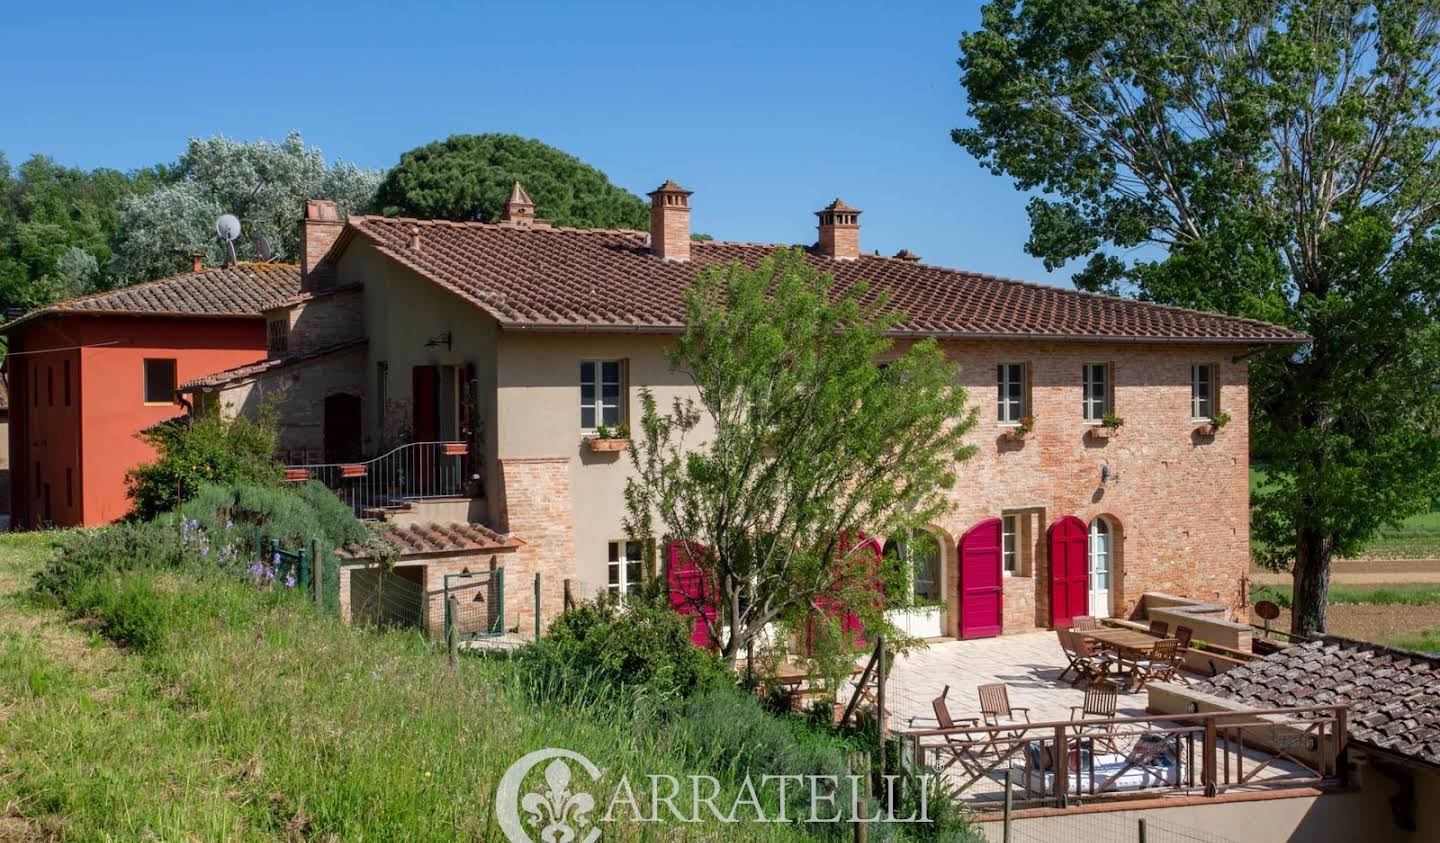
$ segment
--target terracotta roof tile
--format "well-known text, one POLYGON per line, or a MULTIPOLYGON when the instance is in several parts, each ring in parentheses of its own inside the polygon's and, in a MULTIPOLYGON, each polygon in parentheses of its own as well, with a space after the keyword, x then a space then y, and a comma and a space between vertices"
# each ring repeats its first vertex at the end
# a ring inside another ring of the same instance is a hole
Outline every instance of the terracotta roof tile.
MULTIPOLYGON (((461 523, 435 524, 390 525, 384 535, 385 540, 398 549, 402 557, 407 556, 441 553, 473 551, 509 551, 520 547, 524 542, 509 535, 499 533, 481 524, 461 523)), ((364 553, 357 548, 350 548, 340 554, 349 558, 361 558, 364 553)))
POLYGON ((300 271, 297 265, 270 263, 240 263, 229 267, 213 267, 68 300, 30 312, 0 327, 0 333, 8 333, 21 326, 43 318, 73 313, 135 315, 236 316, 259 316, 267 303, 298 293, 300 288, 300 271))
POLYGON ((1381 645, 1330 636, 1318 641, 1292 646, 1195 685, 1195 690, 1259 706, 1294 706, 1347 704, 1351 706, 1351 739, 1440 767, 1440 730, 1430 724, 1440 724, 1440 657, 1391 649, 1381 645))
MULTIPOLYGON (((696 268, 736 261, 753 266, 778 246, 696 240, 691 245, 691 263, 665 261, 649 253, 644 232, 590 229, 521 229, 493 224, 355 216, 331 253, 332 260, 354 236, 363 236, 384 254, 484 309, 508 329, 533 329, 676 332, 683 327, 683 292, 692 282, 696 268), (416 231, 420 248, 411 248, 416 231)), ((1303 335, 1267 323, 947 269, 910 260, 863 255, 856 261, 835 261, 807 251, 809 264, 832 275, 845 288, 863 279, 869 283, 871 296, 886 292, 893 306, 908 315, 896 335, 953 338, 992 338, 1204 342, 1250 344, 1303 342, 1303 335)))
POLYGON ((368 343, 364 337, 272 358, 268 358, 206 375, 181 383, 178 390, 211 389, 256 376, 283 367, 312 360, 368 343))

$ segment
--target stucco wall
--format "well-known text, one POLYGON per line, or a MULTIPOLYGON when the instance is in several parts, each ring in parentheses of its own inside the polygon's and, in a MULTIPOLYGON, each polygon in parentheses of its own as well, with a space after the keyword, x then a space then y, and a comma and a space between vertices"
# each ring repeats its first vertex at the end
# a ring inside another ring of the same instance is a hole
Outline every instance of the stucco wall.
POLYGON ((148 404, 143 400, 144 362, 145 358, 174 358, 178 382, 258 360, 265 355, 265 326, 261 319, 74 316, 47 320, 11 338, 11 351, 57 350, 22 357, 26 367, 15 375, 18 354, 12 361, 11 393, 26 392, 25 404, 12 393, 12 511, 17 525, 33 525, 42 515, 44 482, 50 485, 51 518, 58 526, 105 524, 125 515, 131 508, 125 494, 124 475, 129 468, 153 459, 154 451, 135 435, 151 425, 185 412, 179 403, 148 404), (63 403, 63 363, 71 360, 72 400, 68 408, 63 403), (31 374, 40 372, 40 403, 35 405, 31 374), (67 505, 65 469, 70 468, 73 488, 67 505), (48 395, 49 370, 54 370, 54 407, 48 395), (39 490, 33 473, 36 462, 43 467, 39 490))

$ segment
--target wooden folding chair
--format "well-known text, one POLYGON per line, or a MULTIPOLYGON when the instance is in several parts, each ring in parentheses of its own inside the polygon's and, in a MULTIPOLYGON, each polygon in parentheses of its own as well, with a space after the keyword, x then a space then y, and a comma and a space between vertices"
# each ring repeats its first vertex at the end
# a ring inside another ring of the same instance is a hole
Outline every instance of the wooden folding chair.
POLYGON ((1071 639, 1076 656, 1075 663, 1077 671, 1076 681, 1083 678, 1093 681, 1103 680, 1110 675, 1112 666, 1120 664, 1115 657, 1105 652, 1092 640, 1080 634, 1072 634, 1071 639))
POLYGON ((1162 620, 1151 620, 1149 624, 1148 630, 1150 634, 1162 637, 1166 636, 1168 632, 1168 623, 1162 620))
MULTIPOLYGON (((1099 680, 1088 684, 1082 706, 1071 706, 1071 720, 1079 722, 1089 719, 1109 720, 1115 718, 1118 706, 1118 688, 1114 683, 1107 680, 1099 680)), ((1115 741, 1115 723, 1101 723, 1087 726, 1082 724, 1075 728, 1075 733, 1089 738, 1097 748, 1103 748, 1112 753, 1117 751, 1115 741)))
POLYGON ((1171 681, 1178 670, 1178 641, 1174 639, 1165 639, 1157 642, 1146 656, 1136 659, 1132 669, 1132 684, 1138 690, 1144 687, 1147 682, 1154 680, 1171 681))
POLYGON ((1182 652, 1188 650, 1193 639, 1193 630, 1187 626, 1181 625, 1176 627, 1175 637, 1179 644, 1179 648, 1182 652))
POLYGON ((1073 617, 1072 622, 1071 629, 1078 631, 1096 629, 1100 628, 1100 624, 1097 618, 1093 616, 1084 615, 1073 617))
POLYGON ((1075 636, 1070 630, 1057 627, 1056 632, 1058 641, 1064 656, 1067 660, 1067 665, 1060 673, 1057 678, 1063 681, 1068 673, 1075 672, 1077 679, 1080 675, 1079 657, 1075 645, 1075 636))
MULTIPOLYGON (((983 719, 988 726, 1024 726, 1030 724, 1029 709, 1024 707, 1014 707, 1009 703, 1007 686, 1002 683, 994 683, 979 686, 978 691, 983 719)), ((1023 729, 1013 731, 1012 736, 1017 736, 1023 733, 1023 729)))
POLYGON ((936 747, 938 771, 942 771, 957 763, 972 777, 983 775, 987 768, 982 756, 984 751, 989 748, 989 741, 969 733, 948 731, 959 728, 979 726, 977 718, 965 718, 957 721, 950 715, 946 701, 949 689, 947 684, 939 696, 931 700, 934 715, 939 728, 947 731, 944 737, 946 744, 942 747, 936 747))

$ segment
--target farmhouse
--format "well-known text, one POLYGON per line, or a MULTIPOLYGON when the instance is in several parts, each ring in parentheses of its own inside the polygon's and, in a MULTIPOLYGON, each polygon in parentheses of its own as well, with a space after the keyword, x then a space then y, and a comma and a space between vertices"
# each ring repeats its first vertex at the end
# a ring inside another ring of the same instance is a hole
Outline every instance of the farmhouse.
POLYGON ((11 520, 16 527, 29 528, 102 525, 125 515, 131 509, 125 493, 125 471, 154 457, 153 449, 136 436, 143 429, 186 412, 174 395, 178 382, 254 360, 265 352, 265 326, 260 309, 264 303, 299 292, 300 270, 295 264, 243 263, 226 267, 203 267, 197 259, 189 273, 71 300, 24 314, 0 327, 8 342, 4 373, 11 398, 9 434, 11 520))
MULTIPOLYGON (((360 216, 342 222, 330 201, 308 202, 299 290, 265 305, 266 353, 179 377, 181 391, 196 405, 248 413, 270 394, 278 407, 289 476, 327 481, 361 513, 401 524, 484 525, 487 539, 402 554, 402 569, 418 585, 445 571, 468 571, 504 556, 508 602, 540 574, 542 612, 558 609, 564 580, 585 591, 629 589, 648 573, 622 529, 624 483, 632 472, 620 432, 639 415, 639 388, 650 387, 662 405, 694 389, 666 363, 664 348, 682 328, 682 294, 699 268, 735 261, 753 265, 778 245, 691 240, 691 193, 668 180, 653 192, 650 231, 568 229, 548 225, 519 184, 496 222, 457 222, 360 216)), ((968 638, 1064 626, 1076 615, 1130 616, 1144 592, 1169 592, 1238 610, 1245 600, 1249 556, 1247 362, 1256 352, 1304 341, 1302 335, 1265 323, 985 276, 926 264, 907 250, 888 258, 861 249, 861 212, 838 199, 818 211, 817 242, 802 247, 810 264, 847 284, 863 279, 907 315, 896 340, 936 337, 956 362, 982 421, 971 435, 979 453, 961 468, 949 515, 929 527, 940 549, 921 560, 918 595, 940 604, 937 632, 968 638)))

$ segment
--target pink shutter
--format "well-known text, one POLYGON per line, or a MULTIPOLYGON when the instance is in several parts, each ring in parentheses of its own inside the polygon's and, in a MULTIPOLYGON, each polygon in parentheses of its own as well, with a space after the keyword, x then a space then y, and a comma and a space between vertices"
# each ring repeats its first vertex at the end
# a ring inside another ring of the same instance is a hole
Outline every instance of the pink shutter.
POLYGON ((960 569, 961 638, 979 638, 1000 635, 1003 625, 1002 525, 1000 518, 994 518, 977 524, 964 534, 959 543, 960 569))
POLYGON ((695 646, 711 650, 716 644, 710 634, 708 623, 716 618, 718 613, 714 603, 714 588, 701 564, 706 555, 705 549, 697 544, 680 541, 673 541, 667 544, 667 570, 670 604, 679 614, 695 617, 691 638, 695 646))
POLYGON ((1071 514, 1056 521, 1049 530, 1049 543, 1051 611, 1051 624, 1057 628, 1071 626, 1074 617, 1088 614, 1088 530, 1084 522, 1071 514))

